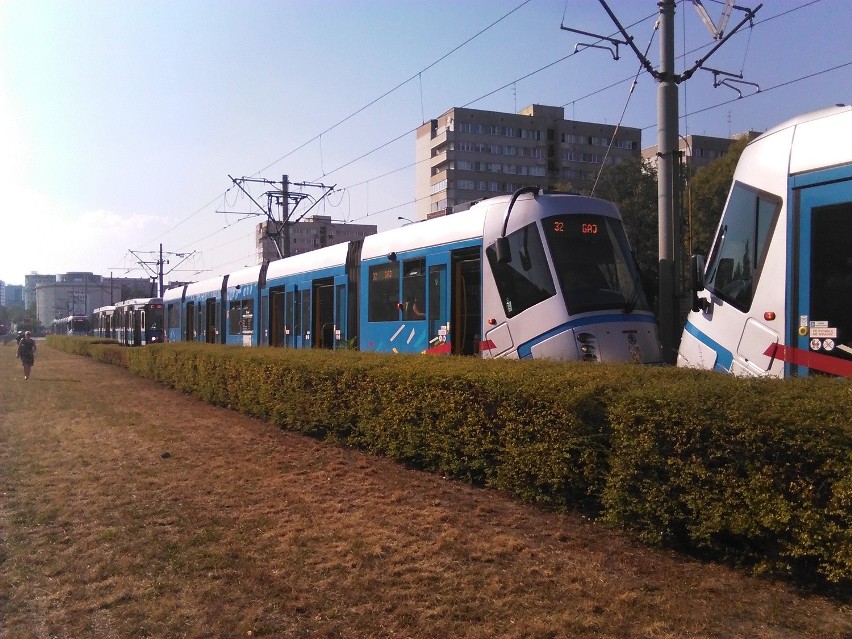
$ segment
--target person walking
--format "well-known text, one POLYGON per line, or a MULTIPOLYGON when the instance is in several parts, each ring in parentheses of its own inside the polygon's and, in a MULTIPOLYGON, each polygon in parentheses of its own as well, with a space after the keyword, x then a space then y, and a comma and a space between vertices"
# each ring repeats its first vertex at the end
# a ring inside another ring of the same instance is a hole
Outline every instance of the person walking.
POLYGON ((21 361, 24 369, 24 379, 28 380, 30 375, 32 366, 34 365, 36 346, 35 342, 30 331, 26 331, 23 337, 18 343, 17 356, 21 361))

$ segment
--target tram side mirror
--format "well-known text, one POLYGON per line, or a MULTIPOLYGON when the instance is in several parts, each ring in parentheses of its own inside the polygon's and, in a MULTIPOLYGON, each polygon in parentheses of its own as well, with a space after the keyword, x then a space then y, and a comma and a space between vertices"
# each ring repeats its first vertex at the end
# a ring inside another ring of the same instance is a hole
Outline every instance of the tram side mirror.
POLYGON ((696 312, 701 311, 705 313, 712 313, 713 306, 710 300, 698 296, 698 292, 705 290, 704 276, 705 266, 705 260, 703 255, 694 254, 691 258, 690 265, 690 283, 692 291, 692 310, 696 312))
POLYGON ((690 278, 691 288, 693 292, 698 292, 704 290, 705 287, 704 282, 705 260, 704 255, 694 254, 691 256, 690 273, 690 278))
POLYGON ((509 242, 507 238, 505 236, 497 238, 495 245, 495 251, 498 264, 507 264, 511 262, 511 254, 509 242))

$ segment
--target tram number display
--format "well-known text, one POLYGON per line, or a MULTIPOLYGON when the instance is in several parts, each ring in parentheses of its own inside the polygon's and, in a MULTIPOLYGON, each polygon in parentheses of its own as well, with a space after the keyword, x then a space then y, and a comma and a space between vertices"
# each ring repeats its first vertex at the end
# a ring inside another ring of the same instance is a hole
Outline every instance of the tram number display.
MULTIPOLYGON (((598 234, 598 224, 594 223, 580 223, 580 230, 583 235, 594 235, 598 234)), ((561 233, 565 231, 565 222, 561 220, 558 220, 553 223, 554 232, 561 233)))
POLYGON ((385 281, 395 279, 397 275, 394 269, 387 269, 381 270, 377 269, 372 272, 372 281, 385 281))

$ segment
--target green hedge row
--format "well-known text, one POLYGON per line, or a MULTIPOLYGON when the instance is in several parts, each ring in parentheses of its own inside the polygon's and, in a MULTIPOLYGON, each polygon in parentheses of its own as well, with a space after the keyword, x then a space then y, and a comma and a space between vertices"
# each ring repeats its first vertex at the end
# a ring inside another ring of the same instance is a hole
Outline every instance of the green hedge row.
POLYGON ((555 508, 576 509, 634 534, 648 543, 676 548, 753 567, 760 572, 782 576, 804 585, 829 585, 848 593, 852 587, 852 381, 813 377, 800 380, 750 380, 676 368, 481 360, 465 358, 378 355, 369 353, 240 348, 199 344, 172 344, 133 349, 77 338, 51 338, 52 345, 113 363, 207 401, 302 432, 398 459, 416 467, 461 478, 555 508))

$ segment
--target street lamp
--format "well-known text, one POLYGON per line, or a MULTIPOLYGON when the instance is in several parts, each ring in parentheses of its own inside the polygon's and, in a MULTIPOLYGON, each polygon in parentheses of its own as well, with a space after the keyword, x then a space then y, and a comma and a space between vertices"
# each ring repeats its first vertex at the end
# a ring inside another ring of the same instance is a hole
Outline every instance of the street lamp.
POLYGON ((414 223, 414 221, 406 217, 400 216, 398 216, 398 220, 404 221, 407 223, 402 226, 404 226, 408 224, 414 223))

